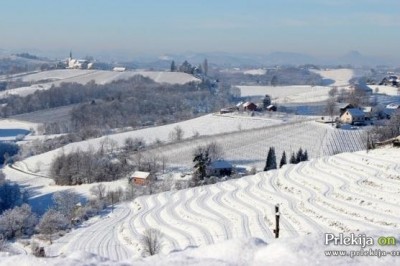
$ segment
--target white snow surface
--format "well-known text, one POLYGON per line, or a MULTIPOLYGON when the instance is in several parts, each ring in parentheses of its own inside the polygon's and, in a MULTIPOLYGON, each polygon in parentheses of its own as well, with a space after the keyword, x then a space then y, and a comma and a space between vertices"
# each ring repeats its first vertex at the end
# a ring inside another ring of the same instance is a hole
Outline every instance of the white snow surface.
POLYGON ((396 87, 391 86, 379 85, 368 85, 368 87, 372 89, 374 93, 378 88, 378 93, 387 94, 385 95, 394 96, 400 96, 400 89, 396 87))
MULTIPOLYGON (((323 233, 364 233, 372 237, 393 235, 399 240, 397 235, 400 219, 400 149, 392 148, 384 148, 365 152, 345 153, 329 157, 325 157, 294 165, 288 165, 280 169, 206 186, 140 197, 130 203, 119 204, 113 212, 93 220, 89 220, 77 229, 57 240, 45 250, 54 259, 40 259, 25 255, 13 256, 0 255, 0 264, 7 265, 13 261, 19 261, 18 265, 86 265, 90 264, 103 265, 122 265, 126 264, 145 265, 316 265, 386 265, 390 263, 398 264, 399 258, 395 256, 377 257, 360 256, 355 258, 324 256, 326 250, 361 250, 359 246, 325 246, 323 233), (164 234, 162 254, 144 259, 140 259, 142 250, 138 242, 145 228, 157 228, 164 234), (274 208, 277 203, 280 207, 281 226, 279 240, 274 240, 273 230, 275 221, 274 208), (200 246, 199 250, 191 248, 200 246)), ((372 249, 396 250, 395 246, 384 247, 375 245, 372 249)))
POLYGON ((0 92, 0 99, 12 94, 23 96, 31 94, 38 90, 48 90, 52 85, 57 86, 64 82, 74 82, 84 84, 93 81, 98 84, 104 84, 123 79, 128 79, 136 75, 141 75, 149 78, 159 83, 178 84, 184 84, 190 82, 199 82, 200 80, 189 74, 178 72, 144 71, 129 71, 121 72, 101 70, 88 70, 67 69, 55 70, 45 71, 18 77, 23 81, 28 82, 38 82, 40 83, 29 86, 12 89, 0 92))
POLYGON ((350 80, 354 75, 354 70, 350 69, 335 69, 315 70, 311 69, 310 71, 312 71, 322 76, 323 78, 332 80, 335 82, 332 84, 329 85, 331 86, 345 86, 349 85, 350 81, 350 80))
POLYGON ((241 91, 241 97, 258 96, 263 96, 267 94, 271 96, 273 102, 280 103, 303 103, 320 102, 325 100, 329 97, 328 93, 331 88, 330 87, 320 86, 298 85, 292 86, 237 86, 241 91))
POLYGON ((244 74, 253 75, 262 75, 266 74, 266 69, 262 69, 261 68, 257 69, 252 69, 246 70, 243 72, 244 74))
POLYGON ((58 149, 54 150, 35 156, 30 157, 20 162, 17 162, 15 166, 21 169, 47 176, 49 167, 54 157, 62 152, 67 153, 78 149, 83 150, 87 150, 91 147, 96 150, 100 147, 101 143, 107 138, 116 141, 119 147, 124 146, 124 140, 129 137, 136 138, 142 138, 148 145, 158 140, 165 142, 170 142, 169 135, 177 126, 181 127, 184 133, 184 138, 190 138, 198 133, 201 136, 208 136, 236 131, 254 129, 274 125, 281 124, 283 120, 266 117, 252 117, 246 114, 242 115, 226 114, 228 115, 210 114, 201 117, 177 123, 154 127, 110 135, 99 138, 69 144, 58 149))

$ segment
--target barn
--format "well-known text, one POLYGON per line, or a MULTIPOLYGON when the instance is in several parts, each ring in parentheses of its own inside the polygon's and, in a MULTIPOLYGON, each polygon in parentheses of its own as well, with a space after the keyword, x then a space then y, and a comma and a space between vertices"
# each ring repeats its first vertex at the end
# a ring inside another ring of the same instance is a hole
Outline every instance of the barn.
POLYGON ((243 107, 245 111, 255 111, 257 109, 257 105, 252 102, 247 102, 243 104, 243 107))
POLYGON ((147 185, 149 183, 150 179, 150 173, 148 172, 139 171, 135 171, 130 178, 130 179, 133 184, 140 185, 147 185))

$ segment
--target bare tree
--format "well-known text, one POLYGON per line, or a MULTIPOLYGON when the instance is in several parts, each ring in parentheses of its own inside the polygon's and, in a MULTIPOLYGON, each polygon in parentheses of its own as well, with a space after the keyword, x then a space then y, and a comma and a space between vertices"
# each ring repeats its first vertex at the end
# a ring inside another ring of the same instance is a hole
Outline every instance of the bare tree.
POLYGON ((163 236, 161 232, 159 230, 152 228, 145 230, 141 239, 141 244, 143 248, 143 255, 146 256, 151 256, 156 254, 160 252, 162 248, 163 244, 163 239, 162 241, 163 236))
POLYGON ((90 189, 90 193, 94 196, 100 201, 101 201, 105 198, 106 194, 106 187, 102 184, 101 183, 94 186, 90 189))
POLYGON ((169 135, 169 139, 172 141, 176 141, 178 142, 182 140, 184 135, 184 132, 182 128, 179 125, 174 127, 173 131, 171 131, 169 135))
POLYGON ((336 109, 336 103, 334 98, 331 98, 327 100, 326 105, 326 110, 325 110, 327 114, 331 117, 331 121, 333 121, 333 119, 336 109))

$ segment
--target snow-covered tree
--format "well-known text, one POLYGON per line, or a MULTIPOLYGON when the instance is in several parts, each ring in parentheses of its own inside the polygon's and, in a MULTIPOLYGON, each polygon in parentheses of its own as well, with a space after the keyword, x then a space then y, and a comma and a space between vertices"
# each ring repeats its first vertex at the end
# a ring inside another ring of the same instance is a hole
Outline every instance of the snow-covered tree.
POLYGON ((77 205, 80 201, 80 196, 76 193, 72 191, 68 190, 64 190, 64 191, 57 192, 53 194, 54 209, 62 214, 70 220, 73 218, 74 214, 74 210, 76 209, 77 205))
POLYGON ((32 212, 31 207, 27 204, 23 204, 22 206, 11 209, 6 210, 0 217, 0 233, 9 239, 24 235, 31 235, 35 226, 37 222, 37 216, 32 212))
POLYGON ((37 230, 42 234, 46 235, 51 245, 52 241, 52 235, 58 231, 67 229, 69 227, 69 223, 67 217, 66 217, 61 213, 53 209, 51 209, 45 213, 39 223, 37 227, 37 230))

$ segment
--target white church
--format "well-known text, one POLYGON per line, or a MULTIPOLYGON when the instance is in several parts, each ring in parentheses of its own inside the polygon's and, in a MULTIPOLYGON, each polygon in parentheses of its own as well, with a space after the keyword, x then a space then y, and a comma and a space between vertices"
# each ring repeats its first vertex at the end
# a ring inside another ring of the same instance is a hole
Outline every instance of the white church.
POLYGON ((66 61, 66 68, 69 69, 90 69, 93 67, 93 63, 88 61, 89 60, 81 59, 74 59, 72 56, 72 52, 70 52, 70 56, 69 57, 66 61))

